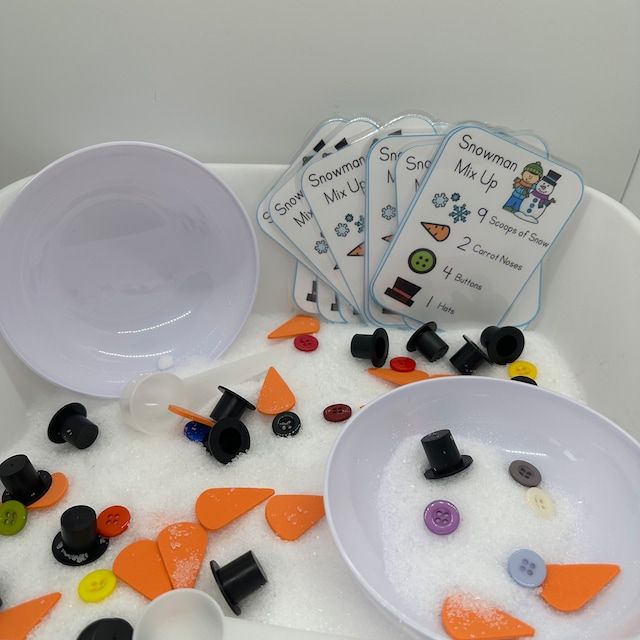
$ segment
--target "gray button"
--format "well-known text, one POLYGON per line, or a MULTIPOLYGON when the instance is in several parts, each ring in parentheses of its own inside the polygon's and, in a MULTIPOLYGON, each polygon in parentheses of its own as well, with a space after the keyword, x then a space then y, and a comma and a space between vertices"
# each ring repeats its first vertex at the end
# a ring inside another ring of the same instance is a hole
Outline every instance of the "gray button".
POLYGON ((523 486, 528 487, 535 487, 539 485, 542 479, 541 475, 537 468, 529 462, 521 460, 514 460, 509 467, 509 473, 514 480, 523 486))

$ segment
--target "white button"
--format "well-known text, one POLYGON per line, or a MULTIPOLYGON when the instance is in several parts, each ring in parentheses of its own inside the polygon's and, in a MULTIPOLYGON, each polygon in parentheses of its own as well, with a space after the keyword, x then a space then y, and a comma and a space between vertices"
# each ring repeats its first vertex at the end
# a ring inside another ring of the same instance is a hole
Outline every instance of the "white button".
POLYGON ((552 518, 556 513, 555 505, 551 497, 543 490, 538 487, 532 487, 526 491, 526 498, 527 502, 533 511, 540 517, 546 519, 552 518))

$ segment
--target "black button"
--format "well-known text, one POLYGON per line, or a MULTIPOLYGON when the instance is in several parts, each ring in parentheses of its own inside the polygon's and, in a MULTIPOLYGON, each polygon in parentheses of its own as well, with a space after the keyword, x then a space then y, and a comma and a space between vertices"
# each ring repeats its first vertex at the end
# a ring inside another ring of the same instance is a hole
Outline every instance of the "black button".
POLYGON ((300 431, 301 423, 299 416, 292 412, 282 412, 275 416, 272 422, 272 428, 275 435, 283 437, 294 436, 300 431))
POLYGON ((538 469, 529 462, 521 460, 514 460, 509 467, 509 473, 514 480, 525 487, 535 487, 539 485, 542 479, 542 477, 538 469))
POLYGON ((126 621, 119 618, 103 618, 92 623, 82 631, 77 640, 131 640, 133 633, 133 627, 126 621))

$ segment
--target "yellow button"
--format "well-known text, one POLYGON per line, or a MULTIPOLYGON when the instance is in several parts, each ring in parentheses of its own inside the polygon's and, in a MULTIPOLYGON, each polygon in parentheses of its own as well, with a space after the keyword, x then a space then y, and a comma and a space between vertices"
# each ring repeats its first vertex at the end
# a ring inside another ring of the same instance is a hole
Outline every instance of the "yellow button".
POLYGON ((526 499, 528 504, 537 516, 545 519, 549 519, 553 517, 556 511, 554 502, 548 493, 538 487, 534 487, 527 490, 526 495, 526 499))
POLYGON ((116 586, 116 576, 111 570, 96 570, 86 575, 80 582, 78 586, 78 593, 83 602, 94 603, 100 602, 112 594, 116 586))
POLYGON ((537 370, 536 366, 532 363, 527 361, 521 360, 517 360, 509 365, 508 370, 508 374, 511 379, 517 376, 525 376, 535 380, 537 376, 537 370))

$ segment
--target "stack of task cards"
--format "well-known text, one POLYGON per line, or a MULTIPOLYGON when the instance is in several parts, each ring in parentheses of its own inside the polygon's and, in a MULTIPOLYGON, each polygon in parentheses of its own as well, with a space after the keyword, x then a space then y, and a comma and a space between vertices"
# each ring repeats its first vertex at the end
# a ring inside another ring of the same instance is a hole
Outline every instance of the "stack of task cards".
POLYGON ((293 162, 259 204, 257 215, 261 229, 296 258, 293 299, 305 313, 316 313, 333 322, 368 322, 379 326, 414 327, 433 319, 442 328, 509 323, 523 327, 538 313, 543 258, 579 203, 583 193, 583 181, 576 171, 551 159, 543 142, 531 133, 515 133, 476 124, 448 125, 425 116, 410 114, 381 125, 368 118, 326 120, 305 141, 293 162))

